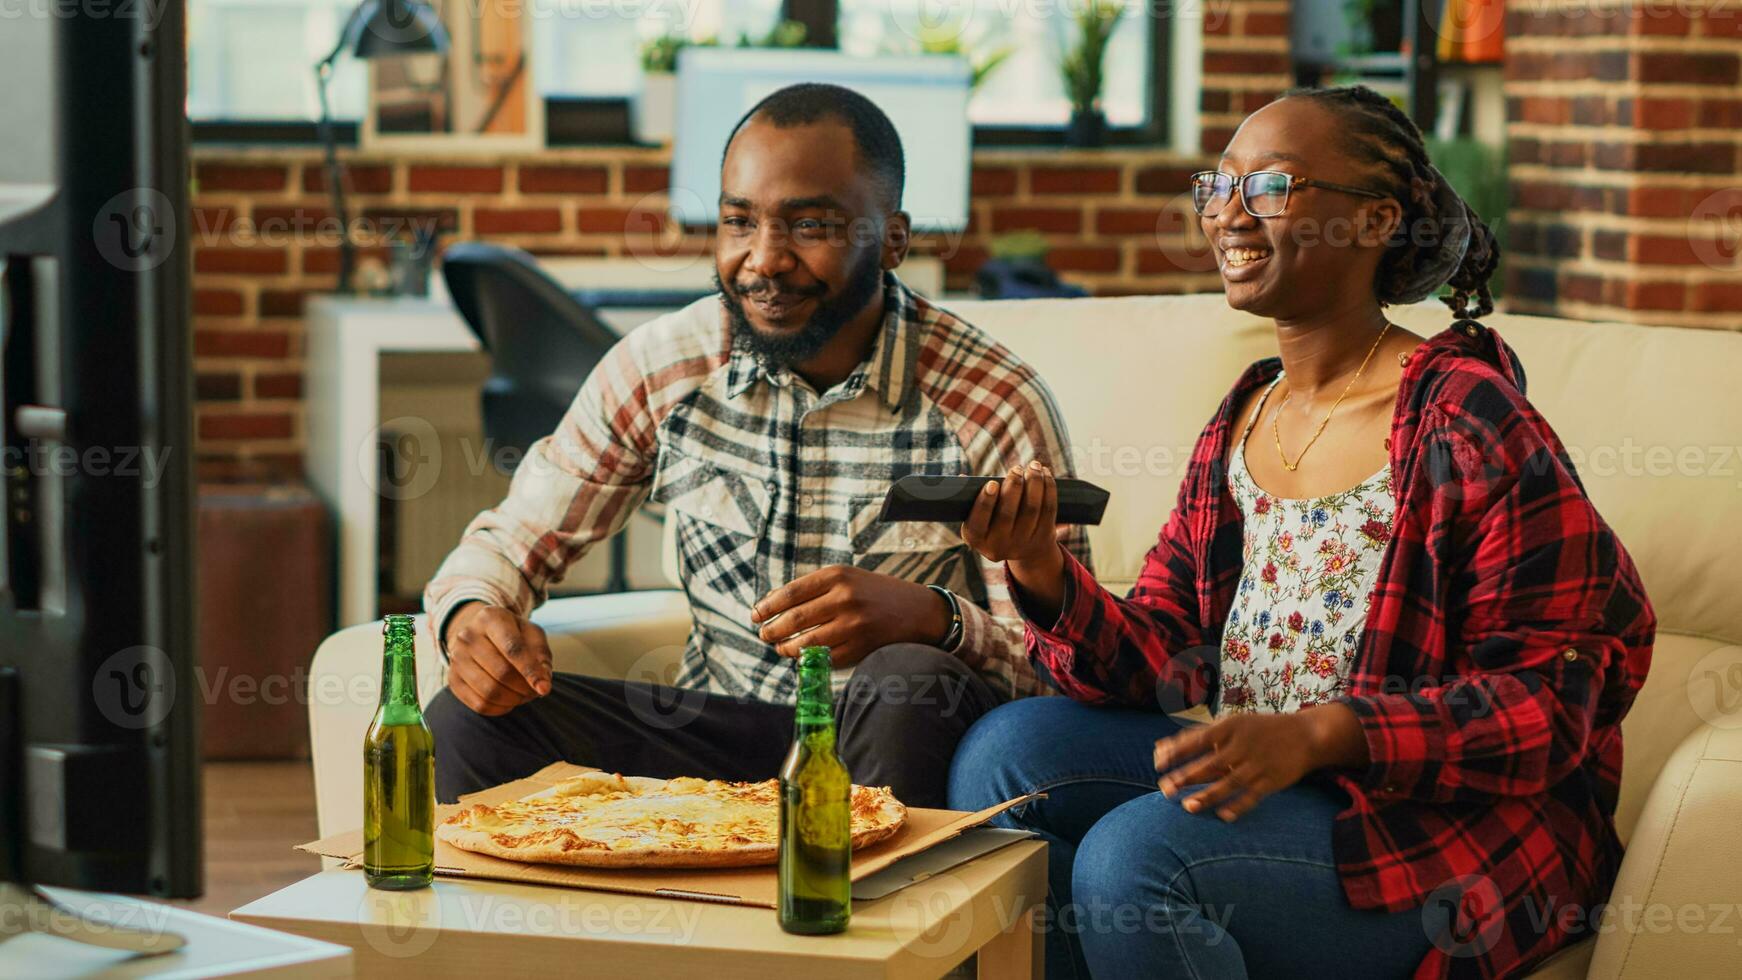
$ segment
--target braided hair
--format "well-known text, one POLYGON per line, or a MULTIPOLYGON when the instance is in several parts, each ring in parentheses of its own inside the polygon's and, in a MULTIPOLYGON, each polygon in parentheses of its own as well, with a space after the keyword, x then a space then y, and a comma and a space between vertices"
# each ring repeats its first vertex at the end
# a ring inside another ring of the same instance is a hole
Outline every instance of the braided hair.
POLYGON ((1494 310, 1489 282, 1500 257, 1500 247, 1491 230, 1456 195, 1429 161, 1420 130, 1412 120, 1389 99, 1365 85, 1324 88, 1296 88, 1282 96, 1309 99, 1337 114, 1346 124, 1342 131, 1347 153, 1382 170, 1387 191, 1404 206, 1403 219, 1375 273, 1374 292, 1382 305, 1398 303, 1407 283, 1418 279, 1422 268, 1442 259, 1438 240, 1423 242, 1411 229, 1445 227, 1458 216, 1446 214, 1448 206, 1467 209, 1470 228, 1469 245, 1446 281, 1452 293, 1442 299, 1459 318, 1478 318, 1494 310))

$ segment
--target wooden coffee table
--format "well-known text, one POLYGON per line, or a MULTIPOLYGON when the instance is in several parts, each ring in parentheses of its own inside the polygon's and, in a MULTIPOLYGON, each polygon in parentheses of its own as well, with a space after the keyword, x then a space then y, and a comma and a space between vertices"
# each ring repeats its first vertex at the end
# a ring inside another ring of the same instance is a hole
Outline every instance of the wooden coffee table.
POLYGON ((771 909, 485 880, 437 879, 431 888, 406 893, 369 890, 360 871, 325 871, 231 912, 232 919, 351 947, 357 977, 482 978, 553 974, 608 976, 697 976, 715 980, 794 978, 938 978, 977 952, 979 977, 1019 980, 1040 976, 1043 938, 1034 932, 1034 918, 1047 890, 1045 844, 1022 839, 875 901, 855 902, 849 931, 832 937, 801 937, 781 932, 771 909))

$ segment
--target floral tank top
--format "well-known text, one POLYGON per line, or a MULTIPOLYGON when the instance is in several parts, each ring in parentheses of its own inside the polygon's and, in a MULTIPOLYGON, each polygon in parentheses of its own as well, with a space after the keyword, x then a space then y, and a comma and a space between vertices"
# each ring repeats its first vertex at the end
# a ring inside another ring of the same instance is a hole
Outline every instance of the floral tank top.
POLYGON ((1245 441, 1281 375, 1262 394, 1233 453, 1229 473, 1230 490, 1243 516, 1243 569, 1223 633, 1220 654, 1220 683, 1214 711, 1290 712, 1334 699, 1341 693, 1360 639, 1381 559, 1391 534, 1395 505, 1390 465, 1348 491, 1307 499, 1281 498, 1259 489, 1245 465, 1245 441))

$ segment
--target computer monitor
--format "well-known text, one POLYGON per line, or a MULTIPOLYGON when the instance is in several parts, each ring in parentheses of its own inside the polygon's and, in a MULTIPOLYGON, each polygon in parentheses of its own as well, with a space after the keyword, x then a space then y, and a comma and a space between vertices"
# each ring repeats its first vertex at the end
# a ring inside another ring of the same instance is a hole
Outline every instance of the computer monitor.
POLYGON ((857 58, 830 51, 729 49, 690 47, 681 52, 678 65, 677 113, 671 171, 670 209, 673 219, 687 225, 702 226, 717 222, 720 168, 727 139, 739 118, 765 96, 800 81, 840 84, 867 97, 889 116, 900 136, 906 160, 905 207, 918 231, 962 231, 968 223, 971 137, 968 109, 971 69, 964 58, 940 55, 857 58))
POLYGON ((183 4, 175 0, 138 10, 69 14, 47 8, 8 19, 0 36, 0 266, 0 886, 8 897, 30 893, 16 885, 53 885, 165 897, 194 897, 201 891, 199 769, 192 577, 188 185, 183 4))

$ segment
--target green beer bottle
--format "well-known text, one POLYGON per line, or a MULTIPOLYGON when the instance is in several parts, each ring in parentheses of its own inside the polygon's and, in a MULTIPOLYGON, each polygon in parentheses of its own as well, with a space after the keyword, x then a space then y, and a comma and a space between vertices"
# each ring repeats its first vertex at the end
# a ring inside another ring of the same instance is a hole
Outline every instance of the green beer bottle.
POLYGON ((389 615, 384 622, 385 647, 379 708, 366 734, 364 749, 364 872, 370 887, 398 890, 423 888, 432 882, 434 862, 434 768, 433 737, 422 716, 416 682, 413 617, 407 615, 389 615))
POLYGON ((794 743, 780 771, 780 844, 778 862, 779 923, 786 932, 806 934, 838 933, 846 929, 850 914, 851 815, 850 810, 851 778, 837 751, 832 700, 830 648, 814 645, 801 650, 794 743))

